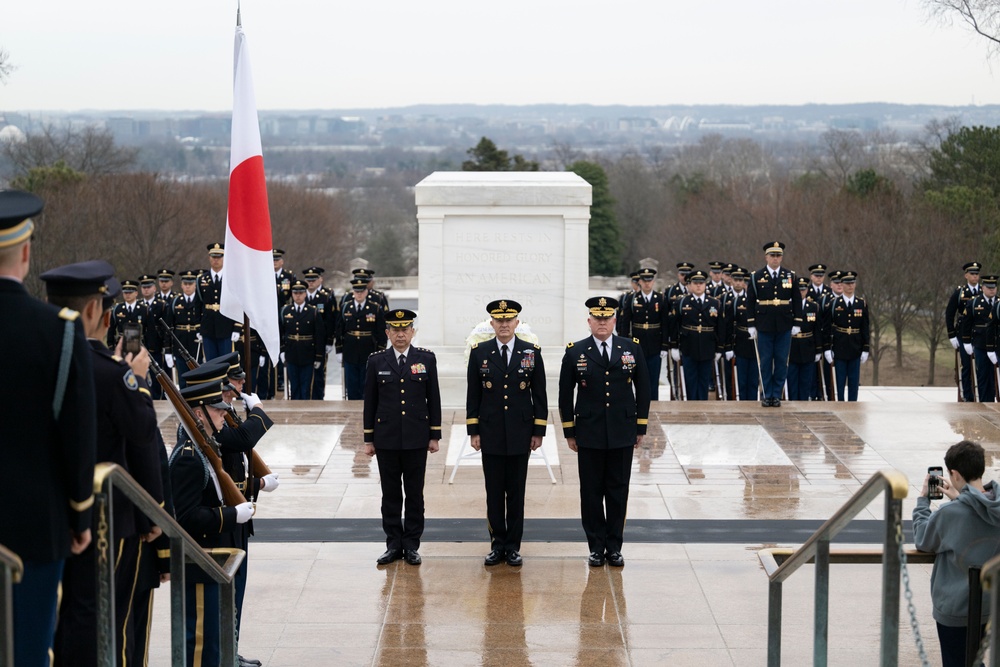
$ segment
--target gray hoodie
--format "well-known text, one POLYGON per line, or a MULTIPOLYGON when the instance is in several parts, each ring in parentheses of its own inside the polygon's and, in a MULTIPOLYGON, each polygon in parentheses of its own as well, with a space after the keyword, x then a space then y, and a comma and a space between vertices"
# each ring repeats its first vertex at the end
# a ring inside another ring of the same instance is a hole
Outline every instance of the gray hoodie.
MULTIPOLYGON (((919 497, 911 519, 915 546, 918 550, 937 554, 931 576, 931 590, 934 618, 942 625, 953 627, 967 626, 968 598, 968 568, 981 566, 987 561, 1000 553, 1000 488, 994 480, 984 485, 985 495, 967 484, 954 501, 944 503, 932 514, 929 498, 919 497)), ((983 624, 989 619, 989 597, 983 592, 983 624)))

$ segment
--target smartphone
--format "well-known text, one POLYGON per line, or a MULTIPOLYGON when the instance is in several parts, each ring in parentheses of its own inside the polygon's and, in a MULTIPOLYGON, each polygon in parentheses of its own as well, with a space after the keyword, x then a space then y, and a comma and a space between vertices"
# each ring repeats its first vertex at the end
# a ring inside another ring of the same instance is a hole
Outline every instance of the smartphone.
POLYGON ((124 323, 122 333, 123 341, 122 354, 130 354, 137 355, 141 352, 142 334, 142 326, 137 323, 124 323))
POLYGON ((928 482, 928 499, 937 500, 943 499, 944 495, 941 483, 943 476, 943 468, 940 466, 933 466, 928 468, 928 475, 930 476, 928 482))

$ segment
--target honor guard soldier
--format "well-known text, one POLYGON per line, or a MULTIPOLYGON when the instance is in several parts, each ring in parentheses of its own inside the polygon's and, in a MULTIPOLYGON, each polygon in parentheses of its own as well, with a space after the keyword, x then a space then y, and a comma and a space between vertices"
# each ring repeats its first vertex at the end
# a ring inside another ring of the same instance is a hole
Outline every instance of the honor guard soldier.
POLYGON ((819 303, 812 298, 812 284, 809 278, 800 277, 796 280, 801 300, 802 324, 799 333, 792 336, 789 358, 787 381, 788 393, 788 400, 799 401, 808 401, 814 398, 817 366, 822 358, 823 347, 819 313, 819 303))
POLYGON ((284 262, 285 250, 278 248, 272 249, 273 268, 274 266, 279 312, 291 299, 291 286, 296 280, 296 276, 289 271, 283 268, 284 262))
POLYGON ((472 448, 481 451, 487 498, 487 523, 491 541, 491 550, 485 560, 485 565, 492 566, 504 561, 514 567, 522 564, 520 549, 523 532, 526 479, 530 454, 542 445, 547 419, 546 380, 540 346, 525 342, 515 336, 521 305, 513 300, 495 300, 486 306, 496 338, 472 346, 467 370, 466 424, 472 448))
MULTIPOLYGON (((57 306, 83 309, 81 317, 91 347, 97 420, 96 460, 115 463, 127 471, 155 502, 162 503, 164 499, 161 473, 161 447, 156 414, 146 380, 150 358, 144 349, 126 361, 112 353, 105 344, 113 301, 120 288, 109 263, 101 261, 90 261, 54 269, 42 274, 49 302, 57 306), (92 283, 84 282, 85 293, 81 295, 80 275, 105 276, 100 300, 89 298, 97 293, 92 283)), ((100 554, 93 541, 83 553, 67 562, 62 579, 62 598, 54 648, 55 666, 85 667, 98 664, 97 626, 97 584, 95 576, 100 554)), ((131 663, 135 629, 132 623, 132 595, 138 569, 140 545, 143 539, 153 539, 161 533, 123 494, 116 492, 111 502, 113 538, 115 631, 117 652, 125 665, 131 663)), ((107 538, 104 517, 94 517, 92 528, 100 533, 98 542, 107 538)))
MULTIPOLYGON (((197 274, 191 270, 181 273, 181 293, 173 298, 164 319, 189 354, 197 360, 203 358, 201 354, 201 325, 204 309, 197 291, 197 274)), ((173 337, 168 336, 164 337, 164 360, 168 368, 174 368, 177 358, 183 363, 184 356, 174 348, 175 343, 173 337)), ((179 387, 185 387, 182 377, 179 387)))
POLYGON ((380 305, 367 298, 368 279, 356 277, 351 280, 353 297, 341 308, 341 318, 336 341, 337 360, 342 362, 348 400, 361 400, 364 396, 364 386, 366 381, 365 366, 370 355, 385 348, 387 343, 384 314, 380 305))
MULTIPOLYGON (((250 355, 248 367, 251 376, 254 380, 253 386, 262 400, 271 400, 274 396, 273 368, 266 350, 256 330, 251 327, 249 331, 250 339, 250 355)), ((245 347, 245 328, 241 333, 240 339, 237 343, 237 349, 241 354, 245 347)))
POLYGON ((237 323, 221 314, 220 306, 222 287, 224 256, 224 244, 214 243, 207 246, 211 268, 201 274, 198 280, 198 291, 204 307, 200 331, 206 359, 218 357, 233 351, 233 344, 239 340, 242 323, 237 323))
MULTIPOLYGON (((42 200, 27 192, 0 190, 0 327, 0 346, 9 353, 0 356, 0 403, 4 404, 6 418, 0 420, 0 467, 6 476, 0 495, 0 543, 19 556, 23 565, 22 577, 7 590, 6 611, 13 624, 13 665, 20 667, 48 667, 57 616, 57 593, 64 566, 71 554, 80 554, 90 544, 96 438, 96 418, 92 356, 86 339, 80 310, 61 308, 32 297, 22 284, 29 271, 33 220, 44 209, 42 200)), ((102 296, 109 273, 100 270, 75 273, 81 308, 99 317, 103 316, 102 296)))
POLYGON ((818 304, 821 303, 821 297, 825 294, 832 294, 832 290, 825 284, 824 280, 828 269, 827 265, 820 263, 809 266, 810 280, 810 284, 808 285, 810 292, 808 296, 818 304))
POLYGON ((388 311, 389 307, 388 299, 384 292, 380 291, 375 288, 375 271, 367 268, 356 268, 352 270, 352 275, 357 278, 362 278, 368 280, 368 296, 367 298, 380 305, 383 311, 388 311))
POLYGON ((961 317, 961 336, 964 352, 972 357, 979 402, 994 402, 996 396, 994 362, 988 354, 996 352, 994 303, 996 299, 997 287, 997 275, 981 276, 979 283, 980 293, 968 301, 964 312, 961 317))
POLYGON ((721 358, 725 348, 724 326, 721 307, 719 300, 705 294, 707 276, 703 270, 692 271, 687 280, 689 292, 674 303, 668 344, 670 348, 670 354, 674 361, 681 363, 685 379, 687 400, 707 400, 710 386, 714 380, 714 366, 721 358))
POLYGON ((963 265, 965 277, 965 284, 958 286, 952 293, 946 308, 945 318, 948 338, 950 343, 960 356, 961 364, 961 384, 962 400, 968 402, 974 400, 973 395, 971 369, 971 358, 965 351, 960 342, 961 326, 961 318, 969 301, 979 293, 979 278, 981 267, 980 262, 972 261, 963 265))
POLYGON ((689 262, 678 262, 676 267, 678 278, 678 282, 671 286, 666 292, 667 300, 672 302, 687 293, 686 280, 687 276, 694 270, 694 265, 689 262))
POLYGON ((122 334, 126 324, 131 324, 141 326, 144 332, 147 322, 147 312, 145 307, 138 299, 139 282, 132 280, 125 280, 120 283, 123 300, 112 308, 111 315, 111 324, 107 333, 107 345, 113 347, 122 334))
POLYGON ((844 293, 832 302, 825 351, 826 360, 834 366, 838 399, 844 401, 845 383, 847 387, 847 401, 857 401, 860 376, 860 365, 867 361, 870 348, 870 331, 869 312, 864 299, 855 295, 857 273, 845 270, 840 277, 844 293))
MULTIPOLYGON (((818 316, 819 324, 817 329, 819 341, 822 345, 822 333, 825 329, 825 318, 828 311, 827 307, 834 294, 831 288, 825 284, 825 278, 829 269, 827 265, 820 263, 809 266, 810 280, 808 297, 817 303, 819 310, 818 316)), ((814 383, 813 400, 824 400, 823 387, 827 392, 827 398, 833 401, 833 390, 832 371, 822 354, 822 350, 814 383)))
POLYGON ((305 303, 307 287, 303 281, 297 280, 291 286, 292 303, 286 305, 282 310, 280 321, 281 343, 281 361, 285 364, 291 400, 310 400, 314 373, 320 369, 325 355, 325 346, 326 336, 323 319, 316 307, 305 303))
POLYGON ((734 399, 746 401, 756 401, 758 396, 759 380, 759 373, 754 343, 748 331, 755 323, 753 312, 749 309, 746 284, 749 274, 745 269, 737 267, 731 273, 733 284, 733 295, 727 302, 725 313, 727 346, 726 355, 727 361, 733 361, 734 371, 734 399))
POLYGON ((635 270, 629 275, 630 283, 630 289, 622 293, 619 298, 619 305, 617 315, 616 333, 621 336, 630 337, 629 326, 628 322, 624 317, 624 313, 626 309, 631 308, 631 300, 635 294, 641 290, 640 283, 639 271, 635 270))
POLYGON ((613 335, 617 303, 615 299, 601 296, 588 299, 585 304, 589 312, 588 322, 592 335, 582 340, 568 344, 561 364, 558 402, 564 436, 570 449, 578 454, 582 523, 590 549, 589 566, 598 567, 607 564, 617 567, 623 566, 622 546, 633 451, 641 442, 647 428, 650 403, 648 373, 641 347, 637 341, 613 335))
POLYGON ((719 261, 713 261, 708 263, 709 269, 709 282, 706 283, 706 295, 717 298, 721 301, 722 295, 726 290, 726 285, 723 279, 723 273, 726 263, 719 261))
POLYGON ((438 451, 441 434, 442 413, 436 356, 428 349, 413 347, 415 313, 403 308, 386 314, 386 335, 393 347, 374 354, 368 359, 364 389, 363 427, 366 454, 377 458, 382 495, 381 514, 387 549, 376 561, 381 566, 403 558, 409 565, 419 565, 422 560, 418 551, 424 526, 424 501, 423 492, 427 454, 438 451))
POLYGON ((640 290, 632 294, 628 308, 622 308, 623 322, 618 322, 618 330, 626 332, 624 336, 635 338, 642 348, 647 367, 651 400, 658 400, 658 392, 661 356, 666 357, 669 350, 667 324, 669 313, 669 304, 662 294, 653 288, 656 270, 651 268, 641 268, 638 272, 640 283, 640 290))
POLYGON ((339 308, 332 292, 322 285, 322 276, 325 271, 322 267, 313 266, 304 270, 303 275, 307 286, 306 303, 315 307, 323 320, 326 339, 322 366, 314 374, 311 392, 311 400, 323 400, 325 396, 325 391, 328 357, 334 350, 334 341, 339 313, 339 308))
MULTIPOLYGON (((143 342, 150 356, 158 365, 163 366, 163 343, 161 329, 158 324, 161 318, 165 319, 166 312, 168 305, 159 295, 157 290, 156 277, 144 273, 138 280, 140 288, 141 303, 146 309, 146 316, 143 329, 143 342)), ((151 382, 149 387, 154 400, 161 399, 164 395, 158 382, 151 382)))
MULTIPOLYGON (((170 456, 170 476, 177 521, 204 548, 240 548, 239 526, 248 522, 254 511, 252 503, 247 502, 228 507, 223 502, 219 478, 205 454, 186 432, 182 432, 170 456)), ((186 564, 185 569, 186 665, 219 665, 221 658, 220 585, 194 564, 186 564)), ((180 393, 210 434, 217 433, 224 427, 226 414, 230 407, 222 398, 220 383, 204 383, 185 387, 180 393)))
POLYGON ((779 407, 787 375, 787 361, 792 335, 799 333, 801 326, 801 302, 796 285, 795 274, 781 266, 785 244, 777 241, 763 245, 767 265, 754 273, 748 286, 748 307, 754 314, 755 324, 749 331, 751 338, 757 342, 763 395, 761 404, 765 407, 779 407))
POLYGON ((157 295, 168 304, 169 304, 177 293, 173 291, 175 273, 172 269, 166 268, 162 268, 157 273, 157 295))

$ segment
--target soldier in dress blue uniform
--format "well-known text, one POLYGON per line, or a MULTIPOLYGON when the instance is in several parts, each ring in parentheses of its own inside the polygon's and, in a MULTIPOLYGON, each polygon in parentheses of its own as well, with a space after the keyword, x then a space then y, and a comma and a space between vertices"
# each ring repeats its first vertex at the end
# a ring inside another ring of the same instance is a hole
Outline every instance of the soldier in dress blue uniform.
POLYGON ((759 382, 759 373, 754 345, 748 330, 754 326, 754 314, 748 309, 746 283, 749 276, 748 271, 737 266, 731 273, 733 292, 725 307, 726 345, 726 361, 734 360, 735 373, 733 378, 734 390, 733 400, 756 401, 758 396, 759 382))
POLYGON ((673 285, 667 290, 665 295, 669 301, 674 301, 687 293, 686 278, 694 269, 694 265, 690 262, 679 262, 675 265, 678 277, 678 282, 673 285))
POLYGON ((123 301, 113 306, 111 313, 111 324, 107 333, 107 345, 112 348, 121 336, 126 324, 136 324, 142 327, 143 333, 145 339, 147 324, 147 310, 145 306, 138 298, 139 282, 132 280, 125 280, 120 283, 123 301))
MULTIPOLYGON (((186 432, 182 432, 170 457, 170 476, 177 521, 204 548, 240 548, 239 526, 248 522, 254 511, 252 503, 247 502, 234 506, 225 506, 216 473, 205 455, 186 432)), ((186 665, 219 665, 221 656, 220 601, 220 587, 211 577, 192 564, 187 564, 185 575, 186 665)), ((221 385, 217 383, 205 383, 184 387, 181 395, 210 432, 217 433, 223 428, 229 405, 223 401, 221 385)))
POLYGON ((973 358, 979 402, 993 402, 996 396, 994 362, 989 355, 992 351, 995 358, 996 344, 994 314, 997 289, 997 275, 981 276, 979 283, 981 292, 967 302, 965 311, 962 315, 960 333, 965 353, 973 358))
POLYGON ((650 399, 647 367, 638 341, 613 335, 617 302, 614 298, 601 296, 586 300, 589 315, 588 322, 592 335, 582 340, 568 344, 561 364, 558 402, 564 436, 570 449, 578 454, 582 521, 590 552, 588 563, 596 568, 606 562, 615 567, 623 566, 622 546, 633 451, 641 442, 647 428, 650 399))
MULTIPOLYGON (((197 273, 191 269, 181 274, 181 293, 174 297, 166 310, 164 320, 173 331, 180 343, 191 356, 198 360, 202 358, 200 343, 202 339, 201 326, 204 308, 197 290, 197 273)), ((167 368, 174 368, 178 358, 183 365, 183 355, 174 348, 175 344, 173 337, 167 335, 164 339, 164 358, 167 368)), ((182 389, 185 385, 182 377, 179 384, 182 389)))
POLYGON ((157 273, 157 296, 169 304, 177 293, 173 291, 175 271, 169 268, 161 268, 157 273))
POLYGON ((520 549, 523 532, 526 479, 530 453, 540 447, 545 433, 548 412, 544 366, 540 347, 515 337, 521 305, 509 299, 491 301, 486 307, 496 338, 473 346, 468 362, 466 413, 467 430, 473 449, 481 451, 487 499, 487 518, 492 548, 485 560, 487 567, 505 561, 514 567, 522 564, 520 549))
MULTIPOLYGON (((23 667, 48 667, 56 623, 58 586, 66 559, 82 552, 91 542, 91 516, 96 440, 96 416, 91 355, 79 310, 57 307, 32 297, 22 284, 30 269, 30 252, 33 218, 42 213, 43 201, 28 192, 0 191, 0 324, 0 346, 9 353, 0 356, 0 404, 4 405, 8 418, 0 420, 0 467, 6 475, 0 496, 0 542, 23 560, 23 578, 12 586, 14 666, 23 667), (65 390, 58 391, 58 377, 66 377, 65 390)), ((75 273, 76 291, 87 309, 103 313, 101 293, 111 272, 84 270, 75 273)))
POLYGON ((788 400, 799 401, 812 401, 816 390, 816 370, 823 353, 822 331, 817 300, 813 299, 810 278, 801 277, 796 281, 801 300, 802 325, 799 333, 792 336, 789 358, 787 382, 788 390, 788 400))
POLYGON ((712 261, 708 263, 709 269, 709 280, 706 284, 706 294, 721 300, 723 294, 727 291, 727 287, 724 281, 724 270, 727 264, 721 261, 712 261))
POLYGON ((297 279, 293 273, 283 268, 284 262, 285 250, 278 248, 272 249, 273 268, 274 266, 279 312, 291 299, 291 286, 297 279))
POLYGON ((662 294, 653 288, 656 270, 645 266, 639 270, 640 290, 633 293, 626 308, 620 308, 622 320, 617 323, 617 329, 622 336, 637 339, 643 351, 650 385, 650 400, 658 400, 658 391, 661 362, 661 356, 666 358, 669 348, 667 331, 670 303, 662 294))
POLYGON ((359 400, 363 399, 366 380, 365 366, 370 355, 386 348, 387 340, 385 334, 385 316, 381 305, 367 298, 368 279, 356 277, 351 280, 353 297, 342 307, 338 331, 335 337, 337 361, 342 361, 348 400, 359 400))
POLYGON ((781 266, 785 244, 777 241, 763 245, 767 265, 752 274, 748 290, 748 307, 754 314, 755 324, 749 331, 751 338, 757 340, 759 355, 764 407, 779 407, 787 375, 787 362, 792 335, 799 333, 802 320, 800 309, 801 305, 794 273, 781 266))
POLYGON ((972 387, 971 364, 971 358, 965 351, 960 342, 961 326, 961 318, 965 310, 967 303, 979 293, 979 278, 982 264, 976 261, 972 261, 963 265, 966 284, 959 285, 952 293, 946 308, 945 316, 947 332, 952 347, 959 353, 961 364, 961 382, 962 400, 968 402, 974 400, 972 387))
MULTIPOLYGON (((116 355, 104 345, 111 322, 111 306, 120 288, 113 276, 113 267, 102 261, 91 261, 55 269, 41 275, 51 304, 68 308, 84 307, 81 317, 91 350, 96 400, 97 428, 96 459, 119 464, 159 504, 164 500, 161 470, 162 440, 159 436, 156 414, 147 382, 149 358, 143 347, 136 356, 128 355, 127 361, 116 355), (99 272, 108 276, 99 309, 81 306, 76 278, 80 272, 99 272)), ((62 579, 62 600, 54 648, 55 666, 97 666, 97 583, 95 575, 99 553, 93 542, 83 553, 67 562, 62 579)), ((141 542, 154 540, 161 532, 121 493, 115 492, 112 504, 113 550, 115 592, 115 628, 117 652, 124 664, 130 663, 135 642, 132 608, 132 595, 138 569, 141 542)), ((95 517, 92 529, 100 532, 99 518, 95 517)))
POLYGON ((280 321, 281 343, 281 360, 285 365, 290 386, 290 399, 295 400, 310 400, 314 373, 321 368, 325 354, 326 335, 322 316, 315 306, 305 303, 307 287, 303 281, 297 280, 291 285, 292 303, 285 305, 282 311, 280 321))
POLYGON ((720 300, 705 295, 707 276, 703 270, 692 271, 687 280, 689 293, 674 302, 669 337, 670 354, 674 361, 682 363, 688 400, 707 400, 710 386, 714 380, 714 368, 725 349, 725 331, 720 300))
MULTIPOLYGON (((164 366, 162 332, 158 324, 160 319, 165 317, 168 304, 158 295, 156 277, 145 273, 137 279, 140 287, 140 302, 146 309, 146 316, 143 326, 143 342, 151 358, 160 366, 164 366)), ((150 381, 149 386, 153 399, 157 400, 163 398, 163 391, 158 382, 150 381)))
POLYGON ((857 401, 860 376, 860 365, 867 361, 870 348, 870 331, 869 312, 864 299, 855 295, 857 273, 845 270, 840 277, 844 290, 842 295, 838 297, 831 303, 824 354, 828 362, 834 366, 838 400, 844 401, 845 383, 847 386, 847 401, 857 401))
POLYGON ((382 310, 387 312, 389 309, 389 303, 386 294, 375 287, 375 271, 368 268, 356 268, 351 270, 353 278, 364 278, 367 282, 368 295, 367 298, 381 305, 382 310))
POLYGON ((381 514, 387 549, 376 561, 383 566, 403 557, 409 565, 419 565, 422 559, 418 551, 424 526, 424 503, 423 492, 427 454, 437 452, 441 435, 442 411, 436 357, 430 350, 412 346, 416 313, 405 309, 398 309, 386 314, 386 335, 393 347, 373 354, 368 360, 364 390, 363 429, 366 455, 377 457, 382 495, 381 514))
POLYGON ((224 259, 224 244, 214 243, 207 246, 211 268, 200 275, 198 281, 198 291, 204 308, 200 332, 204 349, 204 358, 214 358, 233 352, 233 344, 240 339, 242 323, 237 323, 221 314, 220 309, 224 259))
POLYGON ((630 289, 622 293, 619 297, 619 305, 617 315, 616 333, 621 336, 630 337, 628 329, 629 325, 627 321, 623 319, 623 314, 627 309, 631 308, 631 301, 634 295, 641 290, 640 283, 639 271, 637 270, 629 274, 630 282, 630 289))
MULTIPOLYGON (((825 328, 824 318, 827 311, 827 302, 832 299, 833 291, 825 282, 825 278, 829 269, 827 265, 822 263, 818 263, 809 266, 810 280, 808 296, 817 304, 819 311, 818 315, 819 325, 817 329, 820 333, 818 338, 822 344, 822 332, 825 328)), ((815 373, 813 400, 824 400, 823 389, 828 387, 829 397, 832 401, 832 369, 826 362, 821 353, 818 369, 820 373, 815 373)))
POLYGON ((322 366, 314 374, 311 392, 311 400, 324 400, 325 392, 328 357, 334 350, 334 338, 339 317, 339 308, 331 290, 323 286, 322 276, 325 271, 322 267, 314 266, 303 270, 303 276, 307 286, 306 303, 315 307, 323 320, 326 339, 322 366))

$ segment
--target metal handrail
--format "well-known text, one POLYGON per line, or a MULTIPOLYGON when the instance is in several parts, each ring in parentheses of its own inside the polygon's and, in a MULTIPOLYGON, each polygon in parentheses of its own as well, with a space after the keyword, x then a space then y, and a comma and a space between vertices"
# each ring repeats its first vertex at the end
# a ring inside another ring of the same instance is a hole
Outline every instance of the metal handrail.
POLYGON ((991 592, 989 605, 990 609, 989 638, 991 649, 988 664, 992 667, 1000 667, 1000 651, 998 647, 1000 643, 1000 629, 997 622, 1000 617, 1000 597, 995 593, 999 586, 997 577, 1000 577, 1000 556, 996 556, 982 565, 980 578, 984 590, 991 592))
POLYGON ((0 665, 13 665, 13 618, 12 585, 19 582, 23 575, 23 563, 17 555, 2 545, 0 545, 0 595, 4 596, 0 602, 0 665))
POLYGON ((815 563, 814 627, 814 666, 827 665, 829 582, 829 566, 833 559, 829 543, 880 494, 885 494, 885 518, 886 528, 881 561, 883 566, 882 591, 881 666, 896 667, 898 660, 898 635, 901 561, 899 546, 902 542, 902 500, 907 496, 909 485, 907 478, 896 470, 877 472, 801 546, 779 564, 776 557, 778 550, 771 549, 759 551, 759 557, 769 577, 768 613, 768 667, 780 666, 781 632, 782 583, 802 566, 808 563, 815 563))
POLYGON ((185 562, 191 562, 221 585, 221 664, 236 664, 236 650, 234 577, 245 557, 244 550, 229 548, 204 549, 119 465, 105 462, 96 464, 94 477, 95 509, 98 527, 94 546, 97 551, 98 607, 98 664, 102 667, 115 667, 114 588, 114 542, 112 522, 112 490, 119 490, 170 539, 171 614, 172 666, 184 667, 186 660, 185 599, 185 562))

